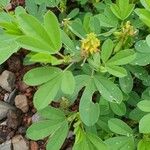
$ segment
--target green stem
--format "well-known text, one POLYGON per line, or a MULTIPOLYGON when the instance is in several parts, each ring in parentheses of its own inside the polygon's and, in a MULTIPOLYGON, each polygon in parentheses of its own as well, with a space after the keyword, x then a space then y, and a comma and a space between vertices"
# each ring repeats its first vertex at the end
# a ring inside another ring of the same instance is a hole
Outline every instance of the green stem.
POLYGON ((67 66, 63 71, 64 72, 70 68, 74 63, 73 61, 72 63, 67 66))
POLYGON ((59 52, 56 54, 58 55, 62 58, 64 59, 66 57, 59 52))

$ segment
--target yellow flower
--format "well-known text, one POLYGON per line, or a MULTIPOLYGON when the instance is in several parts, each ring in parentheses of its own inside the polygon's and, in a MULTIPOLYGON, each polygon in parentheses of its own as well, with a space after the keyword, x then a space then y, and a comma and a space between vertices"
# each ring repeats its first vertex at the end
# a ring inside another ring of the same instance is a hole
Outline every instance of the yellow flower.
POLYGON ((97 35, 93 33, 89 33, 85 39, 81 40, 81 52, 82 56, 87 57, 91 54, 95 53, 99 51, 100 44, 100 40, 95 36, 97 35))
POLYGON ((133 25, 132 27, 130 20, 129 22, 128 20, 122 28, 122 32, 127 35, 130 36, 134 36, 136 32, 134 29, 133 25))

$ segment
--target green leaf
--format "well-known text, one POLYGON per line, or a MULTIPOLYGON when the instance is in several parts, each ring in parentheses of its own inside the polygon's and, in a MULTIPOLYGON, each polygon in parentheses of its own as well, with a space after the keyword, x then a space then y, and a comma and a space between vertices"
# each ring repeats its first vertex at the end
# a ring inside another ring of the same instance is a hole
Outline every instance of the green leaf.
POLYGON ((4 63, 12 54, 18 51, 20 47, 18 45, 15 41, 16 40, 12 39, 7 38, 7 41, 1 40, 0 45, 0 64, 4 63))
POLYGON ((91 143, 95 146, 97 150, 102 150, 100 149, 104 150, 108 150, 108 148, 106 144, 97 136, 93 134, 89 133, 87 133, 87 136, 91 143))
POLYGON ((71 95, 71 93, 72 95, 75 89, 75 80, 73 75, 71 71, 64 71, 63 74, 61 86, 61 89, 63 93, 71 95))
POLYGON ((82 150, 86 150, 84 149, 89 150, 95 150, 95 148, 89 141, 85 135, 83 136, 82 134, 82 140, 81 138, 80 142, 75 142, 75 144, 73 146, 73 150, 80 150, 78 149, 82 150))
POLYGON ((139 122, 141 118, 145 115, 146 115, 146 113, 142 111, 137 107, 138 108, 133 109, 129 114, 129 118, 138 122, 139 122))
POLYGON ((118 136, 120 137, 115 137, 107 139, 105 142, 109 147, 109 150, 134 150, 135 148, 134 142, 133 138, 124 136, 118 136))
POLYGON ((72 94, 70 98, 73 102, 77 97, 79 92, 83 87, 87 86, 88 82, 91 78, 90 76, 83 74, 85 75, 79 75, 75 76, 75 83, 76 81, 75 90, 73 94, 73 96, 72 94))
POLYGON ((41 121, 37 123, 32 124, 28 129, 27 132, 27 137, 33 140, 37 140, 42 139, 48 136, 52 133, 59 127, 62 125, 62 122, 58 121, 54 120, 56 121, 47 120, 43 120, 45 121, 41 121))
POLYGON ((97 123, 98 126, 107 133, 111 133, 111 132, 108 126, 108 121, 110 118, 111 117, 106 117, 105 114, 103 118, 103 116, 100 117, 97 123))
POLYGON ((150 55, 146 53, 142 53, 138 52, 136 54, 136 58, 130 63, 133 65, 145 66, 149 64, 150 64, 150 55))
POLYGON ((30 37, 32 36, 23 35, 25 36, 20 36, 16 41, 18 42, 19 46, 26 49, 34 52, 38 52, 48 54, 52 54, 54 53, 53 48, 43 41, 39 39, 35 36, 36 37, 30 37))
POLYGON ((59 24, 57 18, 53 12, 51 11, 49 11, 45 14, 44 19, 44 26, 50 38, 50 39, 52 42, 54 46, 56 52, 59 51, 62 45, 61 44, 61 37, 59 24))
MULTIPOLYGON (((147 42, 150 41, 147 36, 147 41, 146 40, 141 40, 141 41, 136 42, 136 44, 135 44, 135 48, 138 52, 140 52, 140 53, 146 53, 147 54, 150 53, 150 46, 149 47, 147 43, 150 43, 150 42, 147 42)), ((149 45, 150 45, 150 44, 149 45)))
POLYGON ((56 96, 60 88, 61 82, 62 82, 62 78, 61 74, 57 76, 45 84, 39 87, 39 88, 36 92, 34 96, 34 100, 33 100, 35 108, 38 110, 45 108, 47 105, 48 107, 48 103, 49 105, 51 101, 54 100, 54 99, 56 96))
POLYGON ((149 11, 145 9, 140 9, 139 8, 135 9, 136 14, 139 16, 139 17, 146 25, 150 27, 150 19, 149 21, 150 15, 150 11, 149 11))
POLYGON ((39 4, 45 3, 48 7, 55 7, 59 5, 57 4, 59 4, 61 0, 35 0, 36 3, 39 4))
POLYGON ((118 0, 117 3, 118 4, 113 4, 111 5, 111 9, 115 16, 122 20, 124 20, 131 14, 134 9, 135 4, 134 6, 134 4, 129 4, 129 0, 118 0))
POLYGON ((10 2, 10 0, 0 0, 0 10, 2 7, 2 9, 6 7, 10 2))
POLYGON ((86 33, 90 33, 90 27, 89 22, 90 24, 90 18, 93 16, 92 13, 88 12, 84 15, 83 23, 83 27, 86 32, 86 33))
POLYGON ((108 101, 112 102, 121 103, 123 99, 123 96, 121 91, 113 82, 106 78, 102 76, 95 76, 94 79, 95 84, 98 90, 104 98, 105 99, 108 101))
POLYGON ((101 58, 104 63, 108 60, 112 53, 114 46, 113 41, 111 39, 107 39, 103 44, 102 46, 101 57, 101 58))
POLYGON ((74 42, 70 39, 68 35, 62 30, 61 31, 61 35, 62 43, 66 46, 68 51, 71 53, 75 53, 75 49, 76 50, 74 42))
POLYGON ((149 134, 150 132, 150 114, 145 115, 140 121, 139 124, 139 131, 140 133, 149 134))
POLYGON ((133 74, 134 74, 135 77, 141 80, 144 80, 148 78, 148 74, 147 70, 143 67, 139 66, 133 66, 129 65, 131 66, 127 66, 127 69, 133 74))
POLYGON ((142 98, 143 99, 150 100, 150 87, 147 87, 142 93, 141 99, 142 98))
POLYGON ((79 14, 79 8, 76 8, 72 10, 67 16, 68 19, 72 19, 73 18, 79 14))
POLYGON ((93 33, 100 34, 101 33, 100 22, 98 18, 94 16, 92 17, 90 17, 90 21, 89 24, 90 28, 90 32, 95 32, 93 33))
POLYGON ((105 115, 109 114, 110 111, 109 102, 102 97, 101 97, 99 102, 100 112, 101 115, 105 115))
POLYGON ((94 145, 90 142, 86 134, 83 130, 84 129, 80 129, 82 128, 78 126, 78 128, 77 126, 74 132, 75 132, 75 142, 73 146, 73 150, 80 150, 78 149, 82 150, 86 150, 84 149, 89 150, 95 150, 95 149, 94 145))
POLYGON ((62 59, 58 59, 55 57, 49 54, 41 53, 37 53, 33 55, 32 55, 30 59, 31 62, 35 62, 46 63, 51 63, 53 65, 58 65, 62 63, 64 61, 62 59))
POLYGON ((146 42, 150 48, 150 33, 146 38, 146 42))
POLYGON ((69 128, 68 129, 68 125, 67 121, 63 123, 62 123, 60 127, 55 130, 54 130, 52 134, 50 135, 49 140, 46 146, 46 149, 55 150, 59 150, 64 142, 67 136, 69 128))
POLYGON ((121 78, 127 76, 127 72, 125 68, 117 66, 109 65, 110 66, 106 66, 106 70, 111 74, 117 77, 121 78))
POLYGON ((134 50, 130 49, 125 49, 127 50, 122 50, 115 54, 112 58, 108 60, 107 64, 110 65, 123 65, 127 64, 131 62, 135 59, 136 56, 134 50))
POLYGON ((112 110, 116 115, 121 116, 125 115, 126 113, 126 105, 122 102, 121 104, 111 103, 110 102, 110 106, 112 110))
POLYGON ((17 35, 15 36, 19 35, 22 35, 22 33, 18 27, 18 25, 17 27, 15 22, 14 24, 14 20, 13 22, 0 22, 0 27, 5 29, 8 34, 13 35, 17 35))
POLYGON ((150 145, 150 141, 149 140, 145 140, 143 139, 138 142, 137 150, 149 150, 150 145))
POLYGON ((76 20, 72 22, 70 26, 69 24, 69 29, 77 36, 82 39, 86 36, 86 33, 80 21, 76 20))
POLYGON ((66 119, 64 112, 57 108, 51 107, 53 106, 49 106, 45 108, 39 111, 38 110, 38 114, 41 114, 39 115, 43 117, 43 118, 55 121, 55 120, 59 120, 60 122, 66 119))
POLYGON ((122 78, 119 78, 119 84, 121 88, 122 91, 127 94, 131 92, 133 87, 133 80, 131 75, 129 71, 127 74, 128 75, 122 78))
POLYGON ((118 23, 118 19, 117 18, 112 12, 110 9, 110 7, 106 7, 104 11, 104 13, 101 13, 95 16, 99 19, 100 23, 100 25, 103 27, 109 27, 107 28, 113 27, 117 27, 118 23))
POLYGON ((53 13, 49 12, 45 14, 45 18, 44 25, 43 25, 34 17, 30 15, 25 13, 21 13, 17 18, 19 25, 21 29, 25 35, 20 37, 17 41, 22 47, 30 50, 33 51, 37 52, 53 54, 58 52, 61 46, 61 42, 60 31, 59 25, 57 19, 53 13), (55 33, 57 35, 54 35, 54 31, 55 33), (49 25, 50 23, 50 27, 49 25))
POLYGON ((40 85, 49 81, 50 80, 51 80, 57 76, 61 73, 61 70, 59 68, 51 67, 38 67, 36 68, 35 68, 31 70, 26 73, 23 79, 25 83, 31 86, 33 86, 40 85))
POLYGON ((140 1, 145 8, 150 11, 150 0, 140 0, 140 1))
POLYGON ((29 14, 35 16, 38 20, 43 21, 43 16, 47 10, 46 9, 46 5, 47 4, 43 3, 38 6, 36 2, 36 0, 26 0, 25 3, 26 1, 25 5, 26 3, 26 9, 29 14))
POLYGON ((145 112, 150 112, 150 100, 143 100, 141 101, 137 104, 137 105, 139 109, 145 112))
POLYGON ((54 46, 48 34, 40 22, 34 17, 28 14, 24 14, 26 13, 22 14, 21 14, 17 17, 18 21, 19 24, 22 31, 28 36, 34 37, 35 39, 35 37, 40 40, 48 44, 48 45, 53 47, 54 49, 53 45, 54 46))
POLYGON ((132 130, 126 123, 119 119, 115 118, 112 119, 111 119, 108 121, 108 125, 111 131, 118 134, 123 135, 129 136, 133 134, 133 131, 132 130))
POLYGON ((127 102, 129 105, 136 107, 138 102, 142 99, 141 98, 137 93, 138 92, 132 91, 131 91, 128 96, 129 96, 127 102))
POLYGON ((88 86, 87 84, 86 87, 81 98, 80 104, 79 107, 80 116, 85 125, 90 126, 94 125, 98 120, 100 111, 99 108, 99 106, 96 102, 95 105, 92 101, 92 97, 95 91, 96 91, 95 86, 92 79, 91 78, 88 82, 88 86))

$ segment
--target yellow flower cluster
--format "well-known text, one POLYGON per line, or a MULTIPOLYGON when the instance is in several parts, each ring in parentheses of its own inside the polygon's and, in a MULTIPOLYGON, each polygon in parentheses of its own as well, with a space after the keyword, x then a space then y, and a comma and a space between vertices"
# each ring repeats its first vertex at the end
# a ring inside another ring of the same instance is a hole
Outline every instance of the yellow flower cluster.
POLYGON ((135 36, 135 35, 137 32, 131 24, 130 20, 129 22, 128 20, 123 26, 122 24, 121 31, 117 32, 116 32, 113 34, 120 38, 126 38, 130 36, 130 37, 135 36))
POLYGON ((134 36, 136 34, 136 30, 135 32, 133 25, 132 27, 130 20, 129 22, 128 20, 122 28, 122 32, 127 35, 130 36, 134 36))
POLYGON ((81 52, 82 56, 87 57, 91 54, 95 53, 99 51, 100 44, 100 40, 97 38, 95 33, 89 33, 85 39, 81 40, 81 52))

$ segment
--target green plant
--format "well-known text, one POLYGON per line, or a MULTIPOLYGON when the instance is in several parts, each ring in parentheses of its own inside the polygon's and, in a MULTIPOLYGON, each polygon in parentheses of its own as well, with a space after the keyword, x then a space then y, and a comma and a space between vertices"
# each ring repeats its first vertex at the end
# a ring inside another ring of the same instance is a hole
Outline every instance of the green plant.
POLYGON ((67 137, 69 130, 74 130, 75 139, 73 150, 85 149, 88 150, 116 150, 125 149, 132 150, 136 149, 141 150, 143 149, 148 150, 150 142, 150 113, 150 96, 149 92, 150 80, 149 70, 150 56, 150 43, 149 28, 150 9, 149 0, 133 1, 125 0, 127 1, 119 0, 113 1, 109 0, 97 1, 86 1, 77 0, 74 8, 70 13, 70 8, 67 1, 34 1, 26 0, 26 8, 17 7, 13 13, 1 11, 0 16, 1 37, 0 48, 2 55, 0 55, 0 63, 6 61, 10 56, 21 48, 29 50, 24 60, 25 65, 39 63, 40 66, 33 69, 26 73, 23 79, 25 83, 31 86, 39 86, 33 98, 34 106, 42 119, 27 129, 27 137, 34 140, 42 139, 48 137, 47 150, 59 150, 67 137), (71 110, 72 105, 77 101, 79 101, 78 109, 74 111, 71 110), (55 108, 50 105, 52 101, 59 102, 59 108, 55 108), (48 10, 50 6, 56 8, 58 18, 52 11, 48 10), (92 3, 92 7, 88 6, 92 3))

